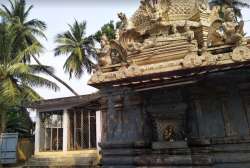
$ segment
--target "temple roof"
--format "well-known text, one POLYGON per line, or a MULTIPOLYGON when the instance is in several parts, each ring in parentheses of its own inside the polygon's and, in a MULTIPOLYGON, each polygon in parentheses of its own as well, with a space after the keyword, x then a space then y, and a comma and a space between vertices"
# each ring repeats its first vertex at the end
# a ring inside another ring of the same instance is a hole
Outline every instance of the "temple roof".
POLYGON ((127 18, 125 14, 119 13, 118 15, 122 23, 120 28, 117 32, 117 36, 115 40, 108 41, 104 34, 101 43, 101 48, 98 53, 99 59, 99 67, 89 81, 90 85, 100 88, 104 86, 128 86, 132 83, 144 85, 145 81, 159 80, 158 77, 164 78, 168 78, 168 74, 177 74, 180 72, 195 73, 199 70, 207 70, 212 71, 222 67, 233 68, 236 66, 248 64, 250 60, 250 42, 249 38, 244 37, 245 34, 243 30, 244 22, 236 20, 234 10, 227 6, 220 7, 215 5, 211 10, 207 0, 182 0, 178 1, 166 0, 160 0, 154 1, 146 0, 142 0, 140 7, 131 18, 127 18), (224 17, 222 18, 219 12, 223 12, 224 17))
POLYGON ((54 99, 50 99, 38 101, 27 106, 30 108, 36 109, 39 111, 44 111, 56 109, 62 109, 66 108, 68 109, 76 107, 86 106, 89 104, 93 103, 94 106, 101 96, 98 91, 97 93, 85 95, 69 97, 58 98, 54 99))
POLYGON ((223 72, 233 71, 237 70, 250 69, 250 62, 244 62, 244 64, 240 63, 232 64, 227 64, 219 66, 201 67, 203 68, 199 67, 192 69, 188 70, 184 70, 172 71, 159 74, 154 74, 147 76, 142 76, 137 78, 133 78, 121 80, 114 83, 110 83, 102 84, 102 86, 105 85, 113 86, 114 88, 119 87, 127 87, 134 88, 136 92, 137 91, 142 91, 160 88, 177 86, 184 85, 194 84, 195 83, 207 76, 212 74, 225 73, 223 72))

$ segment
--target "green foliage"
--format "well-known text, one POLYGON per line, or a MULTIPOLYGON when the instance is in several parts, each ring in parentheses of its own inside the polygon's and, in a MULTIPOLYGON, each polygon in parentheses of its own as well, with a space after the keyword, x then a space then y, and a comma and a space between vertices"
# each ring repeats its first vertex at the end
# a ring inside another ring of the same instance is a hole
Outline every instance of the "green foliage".
POLYGON ((27 137, 31 135, 34 130, 34 124, 31 120, 29 116, 29 113, 26 108, 22 107, 20 102, 17 101, 16 104, 17 102, 16 106, 12 106, 8 107, 7 111, 8 111, 6 118, 6 132, 15 133, 13 132, 18 132, 20 136, 22 136, 27 137))
POLYGON ((76 21, 72 24, 74 25, 69 25, 69 30, 67 30, 67 31, 57 35, 56 38, 55 42, 57 43, 57 47, 53 50, 55 50, 55 56, 64 55, 68 55, 68 57, 64 65, 64 68, 65 72, 69 73, 70 78, 71 78, 73 73, 79 79, 86 70, 89 73, 91 73, 94 66, 93 60, 94 60, 96 56, 96 52, 94 46, 94 42, 92 37, 86 37, 86 22, 79 22, 75 20, 76 21))
POLYGON ((13 47, 13 55, 9 58, 13 58, 12 59, 16 57, 16 53, 20 52, 15 50, 20 50, 20 49, 24 51, 29 46, 33 44, 37 44, 35 46, 36 48, 35 53, 27 53, 28 51, 26 52, 25 56, 22 61, 25 62, 30 62, 30 60, 31 56, 42 51, 43 47, 37 39, 36 36, 46 38, 44 33, 42 32, 47 29, 46 28, 46 24, 44 22, 37 19, 33 19, 29 20, 28 17, 29 17, 29 13, 33 7, 34 6, 28 6, 26 9, 26 4, 25 0, 15 0, 13 1, 9 0, 10 6, 10 8, 4 5, 0 9, 0 16, 2 16, 6 22, 11 23, 14 27, 15 31, 18 35, 12 40, 14 40, 13 47))
MULTIPOLYGON (((211 0, 210 3, 210 5, 211 7, 216 6, 218 5, 222 7, 222 6, 226 5, 233 8, 235 13, 237 17, 242 18, 242 16, 241 9, 244 8, 250 8, 250 4, 242 0, 211 0)), ((223 19, 223 14, 222 13, 220 14, 223 19)))
MULTIPOLYGON (((40 97, 31 87, 39 87, 44 86, 54 90, 59 90, 56 84, 44 78, 40 77, 35 74, 39 73, 43 73, 42 67, 38 65, 25 64, 22 61, 25 57, 31 53, 34 54, 38 52, 36 47, 36 43, 29 45, 25 48, 21 47, 22 48, 14 48, 15 44, 15 40, 18 35, 12 24, 2 22, 0 25, 1 34, 0 39, 2 45, 0 45, 0 87, 0 93, 1 97, 4 97, 6 101, 11 102, 15 102, 16 97, 21 97, 26 100, 30 101, 39 99, 40 97)), ((49 69, 47 70, 52 70, 52 67, 43 67, 49 69)))
POLYGON ((110 40, 115 39, 116 35, 116 30, 120 27, 121 23, 122 22, 116 22, 118 23, 114 24, 114 21, 110 21, 109 23, 103 25, 100 30, 96 32, 93 36, 96 41, 100 42, 101 38, 101 36, 105 34, 108 38, 110 40))
POLYGON ((59 89, 56 84, 37 75, 48 71, 53 73, 53 68, 47 66, 30 64, 30 58, 42 52, 43 47, 36 38, 38 36, 46 37, 43 33, 46 27, 45 23, 36 19, 28 20, 29 13, 33 6, 29 6, 26 10, 26 4, 25 0, 16 0, 14 1, 9 1, 10 7, 3 5, 0 9, 0 100, 1 130, 3 131, 18 130, 16 129, 26 128, 26 131, 31 126, 28 121, 28 117, 26 109, 24 108, 24 104, 41 99, 38 93, 31 88, 36 87, 46 87, 55 91, 59 89))

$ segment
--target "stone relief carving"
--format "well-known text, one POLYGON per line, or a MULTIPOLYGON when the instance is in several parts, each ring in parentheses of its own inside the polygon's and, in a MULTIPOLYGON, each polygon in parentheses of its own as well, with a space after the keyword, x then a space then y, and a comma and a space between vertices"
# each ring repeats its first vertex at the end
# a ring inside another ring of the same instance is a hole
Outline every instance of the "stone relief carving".
POLYGON ((189 0, 188 2, 185 0, 176 1, 172 0, 161 0, 157 1, 147 0, 142 0, 139 8, 129 20, 124 13, 119 13, 118 16, 122 23, 122 25, 117 33, 117 39, 123 48, 129 53, 140 52, 144 49, 154 47, 157 43, 157 37, 168 37, 172 34, 172 38, 179 36, 181 34, 185 37, 185 33, 190 35, 186 38, 193 39, 193 32, 190 27, 196 27, 200 25, 189 22, 185 23, 191 16, 193 11, 192 9, 196 8, 195 3, 191 2, 198 2, 198 0, 189 0), (169 19, 171 15, 172 19, 169 19))
POLYGON ((199 11, 203 13, 210 13, 209 4, 208 0, 198 0, 197 3, 199 11))
POLYGON ((177 70, 185 68, 191 68, 203 66, 222 65, 222 64, 238 62, 249 60, 249 50, 246 45, 248 43, 244 37, 243 27, 245 23, 236 21, 234 11, 230 8, 225 6, 222 11, 225 17, 222 19, 219 15, 220 7, 215 6, 212 10, 209 9, 208 0, 142 0, 139 8, 130 19, 123 13, 119 13, 118 16, 122 22, 120 29, 116 33, 116 39, 108 41, 107 37, 103 36, 101 42, 101 48, 98 53, 99 57, 99 64, 101 68, 94 74, 90 82, 105 82, 155 73, 177 70), (230 47, 234 52, 227 53, 223 53, 224 47, 230 47), (199 16, 209 24, 204 26, 205 22, 199 21, 195 21, 195 18, 199 16), (202 47, 203 42, 207 44, 202 47), (172 58, 167 59, 168 55, 172 58))
POLYGON ((205 66, 206 65, 216 65, 218 58, 216 55, 212 55, 212 54, 206 51, 202 54, 202 56, 204 59, 205 66))
POLYGON ((116 77, 120 79, 123 79, 128 77, 132 77, 140 75, 142 75, 143 71, 134 63, 132 63, 129 67, 123 66, 119 69, 116 77))
POLYGON ((216 55, 212 55, 210 52, 206 51, 204 51, 200 57, 197 53, 198 52, 191 52, 185 56, 185 57, 182 62, 183 63, 181 63, 184 68, 190 68, 202 66, 216 65, 218 58, 216 55))
POLYGON ((217 46, 227 44, 234 44, 239 45, 243 42, 244 34, 243 28, 244 24, 244 22, 242 21, 238 22, 237 23, 236 18, 233 8, 228 7, 224 7, 223 9, 224 19, 220 18, 219 15, 219 9, 216 7, 215 6, 212 13, 214 18, 211 19, 214 20, 211 25, 208 36, 208 42, 209 46, 217 46), (216 14, 217 11, 217 16, 216 14))
POLYGON ((111 40, 110 42, 111 50, 110 55, 112 62, 112 64, 125 63, 127 63, 127 51, 123 48, 121 44, 115 40, 111 40))
POLYGON ((240 46, 236 48, 235 48, 232 54, 232 60, 236 62, 240 62, 250 60, 250 49, 248 47, 244 46, 240 46))
POLYGON ((199 23, 192 21, 188 21, 193 14, 195 8, 201 8, 205 10, 206 6, 206 0, 188 0, 190 1, 182 0, 178 1, 170 0, 141 0, 140 7, 130 19, 123 13, 118 13, 118 17, 119 17, 122 23, 119 29, 116 33, 116 40, 108 41, 107 37, 103 36, 101 42, 101 49, 98 54, 99 54, 99 65, 103 67, 124 62, 127 62, 127 55, 133 53, 139 53, 145 49, 153 48, 163 40, 167 41, 175 40, 175 38, 186 38, 190 42, 195 38, 193 29, 199 27, 199 23))
POLYGON ((182 64, 183 67, 188 68, 196 67, 201 66, 204 60, 204 58, 200 56, 197 55, 199 54, 195 51, 193 51, 191 50, 184 58, 181 64, 182 64))
POLYGON ((100 41, 101 47, 101 48, 98 52, 97 50, 98 58, 98 62, 99 66, 104 66, 111 65, 112 61, 111 60, 110 53, 111 55, 111 47, 108 39, 106 35, 103 35, 101 38, 101 43, 100 41))
POLYGON ((119 14, 118 12, 118 18, 119 18, 121 22, 120 29, 126 30, 127 29, 132 29, 134 27, 133 24, 127 17, 124 13, 120 12, 119 14))
POLYGON ((169 125, 164 129, 163 136, 164 141, 168 142, 172 142, 180 140, 186 140, 186 136, 184 132, 185 131, 179 131, 178 133, 173 125, 169 125))
POLYGON ((177 140, 176 139, 176 134, 174 130, 174 126, 170 125, 168 125, 165 129, 163 135, 164 140, 168 142, 173 141, 177 140))

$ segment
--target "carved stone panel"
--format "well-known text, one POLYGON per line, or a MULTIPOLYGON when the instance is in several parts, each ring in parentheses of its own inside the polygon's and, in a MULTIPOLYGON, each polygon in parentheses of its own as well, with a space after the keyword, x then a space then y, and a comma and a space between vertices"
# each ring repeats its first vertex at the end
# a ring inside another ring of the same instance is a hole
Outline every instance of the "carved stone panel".
POLYGON ((146 110, 152 118, 152 123, 154 135, 154 141, 163 141, 170 142, 184 140, 186 139, 185 127, 186 117, 186 112, 187 106, 186 104, 182 102, 180 98, 176 97, 180 96, 176 91, 176 94, 169 92, 168 97, 161 96, 160 94, 157 94, 157 90, 154 94, 152 91, 152 96, 150 100, 147 101, 151 103, 147 105, 147 106, 146 110), (159 95, 160 99, 160 100, 154 97, 159 95), (180 102, 172 101, 176 99, 177 100, 179 99, 179 101, 180 102))

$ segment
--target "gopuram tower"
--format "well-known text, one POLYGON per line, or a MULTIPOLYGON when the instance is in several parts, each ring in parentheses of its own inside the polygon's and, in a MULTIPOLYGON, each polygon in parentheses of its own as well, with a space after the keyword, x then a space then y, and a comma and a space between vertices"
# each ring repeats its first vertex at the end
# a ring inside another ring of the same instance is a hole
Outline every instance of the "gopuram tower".
POLYGON ((131 18, 127 18, 125 14, 119 13, 118 15, 122 23, 115 40, 108 41, 107 37, 103 36, 99 53, 99 67, 90 79, 89 84, 99 89, 103 97, 101 102, 102 120, 101 165, 103 167, 121 167, 125 168, 135 167, 204 168, 250 168, 250 48, 249 39, 244 37, 243 26, 243 21, 238 22, 233 9, 228 6, 210 8, 207 0, 142 0, 138 9, 131 18), (224 17, 221 17, 221 11, 224 17))

